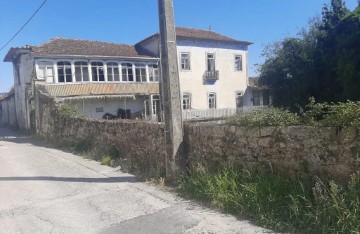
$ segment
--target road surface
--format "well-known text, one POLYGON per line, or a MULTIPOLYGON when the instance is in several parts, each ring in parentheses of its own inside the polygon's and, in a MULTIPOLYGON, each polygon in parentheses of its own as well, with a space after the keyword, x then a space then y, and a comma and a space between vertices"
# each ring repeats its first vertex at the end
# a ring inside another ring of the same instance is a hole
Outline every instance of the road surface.
POLYGON ((257 227, 245 220, 240 220, 232 216, 221 214, 180 198, 176 194, 139 181, 134 176, 124 173, 117 169, 101 165, 97 162, 85 159, 67 152, 36 143, 29 137, 19 135, 9 130, 0 128, 0 233, 137 233, 227 233, 273 233, 267 230, 257 227))

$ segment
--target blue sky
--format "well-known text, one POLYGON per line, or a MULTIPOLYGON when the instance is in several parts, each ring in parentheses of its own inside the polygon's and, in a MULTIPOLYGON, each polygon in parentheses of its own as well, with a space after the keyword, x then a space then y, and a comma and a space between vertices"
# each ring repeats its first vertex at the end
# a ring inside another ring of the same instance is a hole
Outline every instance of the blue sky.
MULTIPOLYGON (((94 0, 48 0, 45 5, 21 33, 5 48, 0 53, 0 92, 7 92, 13 84, 12 64, 1 62, 10 47, 26 45, 38 45, 54 37, 72 38, 103 41, 117 43, 133 44, 158 31, 157 0, 106 0, 102 1, 94 0)), ((261 55, 264 45, 281 39, 287 36, 294 36, 302 27, 307 25, 309 18, 320 15, 323 4, 328 4, 331 0, 199 0, 174 0, 175 16, 176 25, 181 26, 206 29, 210 27, 214 31, 236 39, 250 41, 254 43, 249 50, 250 75, 255 75, 254 64, 258 64, 263 62, 261 55)), ((44 0, 0 0, 0 47, 2 47, 27 20, 44 0)), ((357 0, 345 0, 347 7, 352 10, 357 4, 357 0)))

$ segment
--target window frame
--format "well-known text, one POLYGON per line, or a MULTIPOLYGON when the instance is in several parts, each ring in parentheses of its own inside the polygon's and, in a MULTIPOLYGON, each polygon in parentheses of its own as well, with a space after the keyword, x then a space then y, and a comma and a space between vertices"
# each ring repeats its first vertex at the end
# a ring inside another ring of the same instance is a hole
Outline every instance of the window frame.
POLYGON ((182 95, 182 110, 191 110, 192 108, 192 97, 191 93, 187 92, 184 92, 182 95), (185 103, 186 99, 189 102, 185 103), (188 96, 188 98, 185 98, 185 96, 188 96), (188 108, 183 108, 186 107, 188 108))
POLYGON ((106 71, 107 71, 106 75, 107 77, 106 81, 111 82, 120 82, 122 81, 121 76, 121 67, 119 62, 115 61, 107 61, 105 62, 106 66, 106 71), (116 75, 114 71, 117 69, 118 80, 115 80, 115 75, 116 75), (112 76, 112 80, 109 80, 110 76, 112 76), (110 65, 109 67, 109 64, 117 64, 115 65, 110 65), (111 69, 111 72, 109 72, 109 69, 111 69))
POLYGON ((242 72, 243 70, 243 56, 240 54, 235 54, 234 57, 234 70, 237 72, 242 72), (240 68, 238 68, 237 63, 237 57, 240 57, 240 68))
POLYGON ((57 70, 57 81, 58 83, 73 83, 73 76, 72 61, 66 60, 58 60, 57 62, 56 60, 57 70), (61 82, 60 81, 59 77, 60 79, 59 71, 61 70, 61 66, 62 66, 63 76, 64 76, 64 80, 65 81, 61 82), (66 65, 60 65, 59 65, 59 63, 70 63, 66 65), (66 71, 68 69, 70 69, 70 74, 67 74, 66 71), (68 76, 70 76, 71 80, 72 81, 67 81, 68 76))
POLYGON ((136 63, 134 64, 135 68, 135 80, 133 81, 140 83, 148 82, 147 81, 147 76, 146 65, 142 63, 136 63), (138 72, 140 72, 139 74, 138 76, 138 72), (139 76, 139 81, 138 79, 139 76), (144 71, 144 75, 143 73, 144 71))
POLYGON ((123 82, 134 82, 134 72, 133 68, 134 64, 130 62, 125 62, 125 61, 121 63, 121 81, 123 82), (132 80, 130 81, 130 75, 129 71, 131 71, 132 80), (124 80, 124 75, 126 78, 126 80, 124 80), (124 72, 124 69, 126 69, 126 72, 124 72), (127 66, 127 65, 131 65, 132 66, 127 66), (126 68, 125 66, 126 64, 126 68))
POLYGON ((105 66, 103 61, 95 60, 94 61, 90 61, 91 73, 91 82, 105 82, 105 66), (103 65, 101 66, 97 65, 95 66, 92 64, 95 63, 100 63, 103 65), (100 80, 100 76, 102 75, 103 76, 103 80, 100 80), (101 69, 99 68, 102 68, 102 74, 100 74, 101 69), (94 73, 94 69, 95 67, 96 73, 94 73), (95 77, 97 77, 97 80, 94 80, 95 77))
POLYGON ((157 64, 148 64, 148 82, 159 82, 160 78, 160 72, 159 65, 157 64), (157 68, 152 67, 154 66, 157 66, 157 68), (153 80, 151 80, 151 77, 153 77, 153 80))
POLYGON ((262 90, 253 90, 252 95, 252 102, 253 106, 263 106, 262 105, 261 101, 262 97, 262 90), (255 94, 255 93, 258 95, 257 97, 255 94), (255 104, 256 101, 256 105, 255 104))
POLYGON ((73 61, 74 67, 75 82, 90 82, 91 78, 91 74, 89 72, 89 62, 85 60, 75 60, 73 61), (80 75, 81 81, 78 81, 77 78, 77 68, 80 68, 80 75), (84 80, 84 68, 87 72, 87 80, 84 80), (79 65, 75 64, 77 63, 86 63, 86 65, 83 64, 79 65))
POLYGON ((191 71, 191 53, 189 52, 180 52, 180 70, 183 71, 191 71), (184 69, 183 66, 183 62, 182 55, 186 55, 188 56, 186 61, 188 62, 186 63, 184 63, 184 69), (187 64, 187 68, 186 66, 187 64))
POLYGON ((54 61, 48 60, 39 60, 41 61, 37 61, 37 79, 42 80, 43 80, 47 83, 55 83, 55 70, 54 61), (52 72, 52 76, 48 76, 47 71, 48 73, 48 68, 51 68, 52 72), (40 75, 40 72, 43 68, 43 76, 41 79, 40 75), (48 81, 48 77, 52 77, 52 82, 50 82, 48 81))
POLYGON ((212 92, 208 93, 207 98, 208 96, 208 109, 217 109, 217 96, 215 92, 212 92), (213 107, 211 104, 211 100, 213 100, 213 107), (210 97, 213 96, 213 98, 210 97))
POLYGON ((216 71, 216 53, 214 53, 206 52, 206 58, 205 56, 206 62, 206 71, 216 71), (213 55, 214 67, 214 69, 213 70, 209 70, 209 60, 208 56, 210 55, 213 55))
POLYGON ((236 91, 235 94, 235 106, 238 110, 238 108, 242 108, 244 107, 244 92, 240 91, 236 91), (241 103, 242 101, 241 107, 238 106, 238 98, 241 97, 241 103))

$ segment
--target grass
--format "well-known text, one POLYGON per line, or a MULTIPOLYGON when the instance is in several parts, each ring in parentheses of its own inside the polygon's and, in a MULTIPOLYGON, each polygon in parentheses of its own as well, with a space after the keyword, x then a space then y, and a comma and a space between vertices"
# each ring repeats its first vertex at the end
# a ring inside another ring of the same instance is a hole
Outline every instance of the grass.
POLYGON ((360 172, 355 173, 351 178, 348 183, 343 186, 332 181, 325 183, 318 179, 316 182, 307 181, 303 182, 295 178, 289 179, 285 179, 275 175, 271 175, 260 172, 255 173, 243 169, 225 168, 216 172, 197 173, 189 177, 180 187, 181 193, 186 197, 208 202, 213 206, 218 208, 225 212, 236 214, 246 214, 253 218, 259 225, 279 231, 296 231, 308 233, 360 233, 360 172))

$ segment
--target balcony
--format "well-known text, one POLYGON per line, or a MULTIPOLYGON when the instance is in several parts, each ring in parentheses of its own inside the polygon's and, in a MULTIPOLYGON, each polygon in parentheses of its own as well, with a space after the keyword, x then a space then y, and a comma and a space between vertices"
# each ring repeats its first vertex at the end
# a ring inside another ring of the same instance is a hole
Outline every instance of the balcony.
POLYGON ((217 70, 207 70, 206 72, 205 70, 204 79, 207 80, 218 80, 219 78, 219 71, 217 70))

